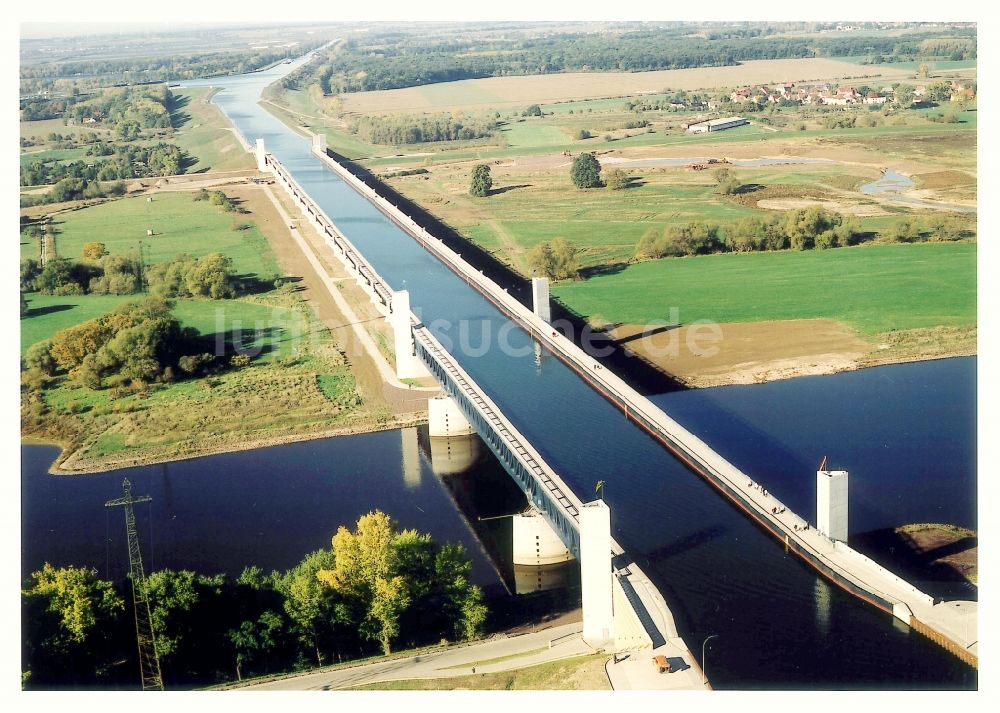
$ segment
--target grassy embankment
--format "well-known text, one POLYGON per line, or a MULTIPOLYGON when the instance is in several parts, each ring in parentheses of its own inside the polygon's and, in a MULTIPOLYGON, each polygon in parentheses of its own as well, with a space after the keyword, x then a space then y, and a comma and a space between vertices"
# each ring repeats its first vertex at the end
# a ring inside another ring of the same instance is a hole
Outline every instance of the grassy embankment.
POLYGON ((585 316, 599 315, 609 321, 642 324, 668 318, 668 307, 677 307, 683 323, 704 319, 721 323, 822 318, 833 318, 849 325, 875 346, 871 363, 907 360, 930 356, 976 353, 976 244, 929 243, 908 245, 876 245, 823 251, 714 255, 635 264, 618 273, 555 286, 552 292, 561 302, 585 316))
POLYGON ((350 690, 606 690, 610 688, 604 666, 608 656, 604 654, 590 654, 503 672, 475 674, 454 677, 380 682, 359 686, 350 690))
POLYGON ((171 89, 176 99, 177 106, 172 117, 175 129, 172 139, 186 153, 195 158, 195 162, 187 168, 186 173, 214 172, 255 169, 255 162, 252 156, 245 151, 222 114, 216 107, 208 103, 215 90, 208 88, 171 89))
MULTIPOLYGON (((330 335, 290 286, 234 300, 178 300, 175 312, 182 324, 232 344, 238 335, 253 358, 250 366, 206 378, 187 380, 116 398, 107 390, 96 391, 74 385, 64 378, 44 392, 45 414, 23 422, 23 435, 56 440, 73 452, 73 469, 92 469, 175 458, 340 429, 370 428, 388 420, 388 410, 377 398, 363 401, 357 392, 352 371, 330 335)), ((238 272, 268 277, 279 270, 265 239, 257 230, 231 231, 231 217, 207 202, 194 202, 190 193, 157 194, 151 205, 142 198, 125 199, 69 213, 60 218, 59 254, 76 256, 83 241, 96 238, 104 241, 113 254, 130 251, 143 231, 146 207, 159 212, 163 220, 152 239, 143 238, 147 263, 168 259, 183 251, 197 256, 219 250, 231 256, 238 272)), ((56 297, 31 294, 28 298, 31 311, 21 322, 22 351, 33 342, 105 312, 133 296, 56 297)), ((254 220, 253 212, 239 218, 254 220)))

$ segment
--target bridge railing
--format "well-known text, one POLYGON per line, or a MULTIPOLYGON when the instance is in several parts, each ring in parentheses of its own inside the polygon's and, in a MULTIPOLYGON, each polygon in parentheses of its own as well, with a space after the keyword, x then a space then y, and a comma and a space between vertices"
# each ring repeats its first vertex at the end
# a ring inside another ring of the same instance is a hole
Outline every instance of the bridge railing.
POLYGON ((481 389, 441 345, 425 326, 414 319, 413 333, 416 352, 421 361, 456 401, 472 425, 552 526, 554 530, 574 556, 579 556, 579 509, 582 503, 481 389))
POLYGON ((318 207, 284 167, 273 155, 267 154, 264 161, 288 187, 294 198, 298 200, 316 223, 326 239, 354 268, 367 284, 373 295, 382 305, 391 310, 391 290, 374 268, 343 234, 336 227, 332 220, 318 207))

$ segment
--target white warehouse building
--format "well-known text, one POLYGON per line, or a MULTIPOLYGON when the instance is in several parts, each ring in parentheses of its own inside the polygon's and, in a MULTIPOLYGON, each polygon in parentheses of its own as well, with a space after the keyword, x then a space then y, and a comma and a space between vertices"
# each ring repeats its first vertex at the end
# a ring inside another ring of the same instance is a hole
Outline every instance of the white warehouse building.
POLYGON ((740 117, 730 117, 710 120, 691 125, 687 128, 687 132, 696 133, 719 131, 732 128, 750 123, 748 119, 740 117))

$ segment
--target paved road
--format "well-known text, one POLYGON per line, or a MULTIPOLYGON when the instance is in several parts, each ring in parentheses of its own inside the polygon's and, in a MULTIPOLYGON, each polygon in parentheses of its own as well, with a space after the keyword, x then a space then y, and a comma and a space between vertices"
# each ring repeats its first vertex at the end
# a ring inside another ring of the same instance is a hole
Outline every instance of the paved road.
POLYGON ((591 653, 594 651, 581 640, 582 626, 580 621, 544 630, 447 650, 394 660, 294 676, 242 687, 253 690, 337 690, 376 682, 420 678, 444 678, 472 674, 474 664, 476 673, 490 673, 514 669, 563 658, 591 653), (477 662, 508 656, 515 657, 496 663, 477 666, 477 662))

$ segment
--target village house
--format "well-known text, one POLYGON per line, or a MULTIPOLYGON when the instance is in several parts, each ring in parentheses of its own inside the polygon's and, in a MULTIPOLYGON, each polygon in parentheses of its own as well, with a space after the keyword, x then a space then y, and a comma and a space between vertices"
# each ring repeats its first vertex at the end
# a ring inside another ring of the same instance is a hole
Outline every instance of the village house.
POLYGON ((874 92, 869 92, 864 99, 863 103, 867 105, 883 105, 887 101, 886 97, 874 92))
POLYGON ((730 101, 734 103, 744 103, 752 99, 752 91, 749 87, 735 90, 730 94, 730 101))

